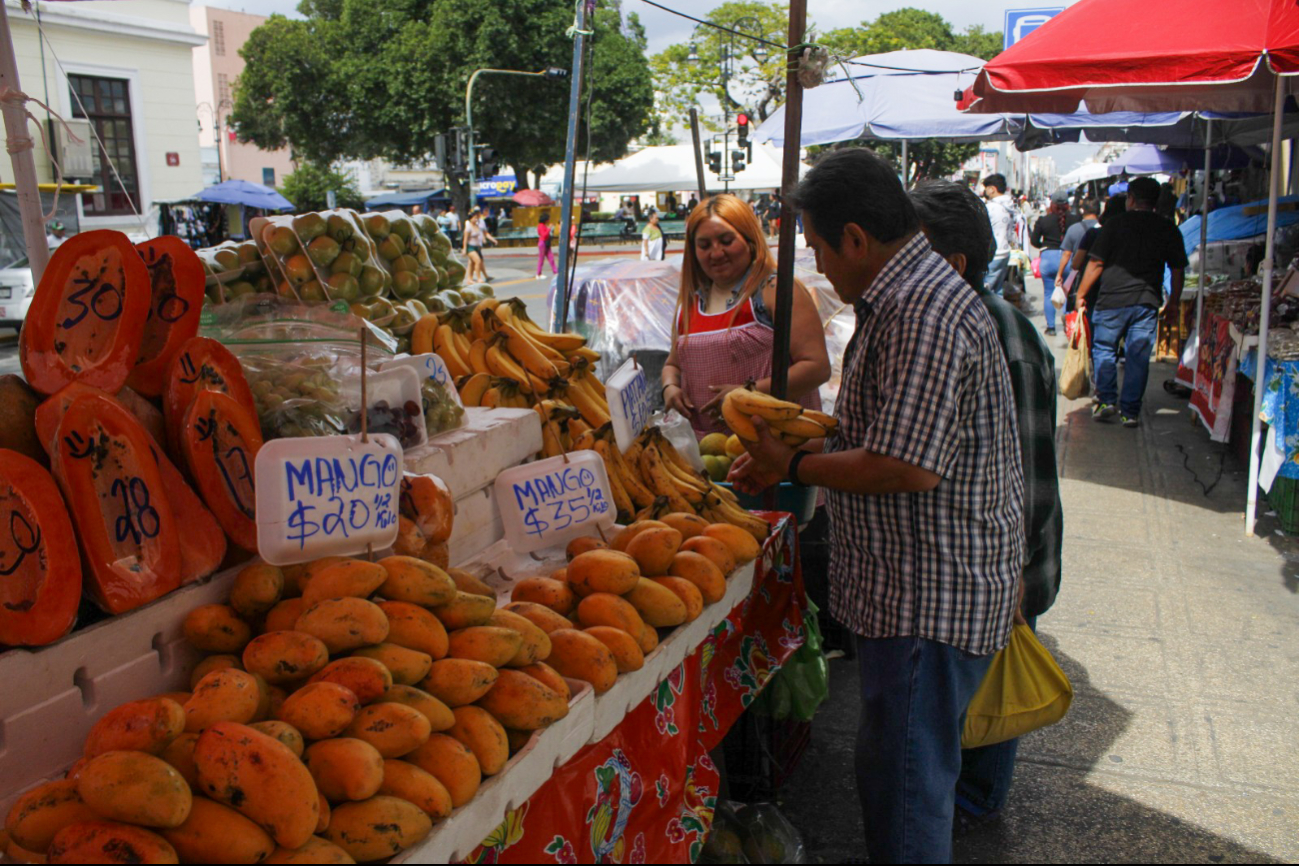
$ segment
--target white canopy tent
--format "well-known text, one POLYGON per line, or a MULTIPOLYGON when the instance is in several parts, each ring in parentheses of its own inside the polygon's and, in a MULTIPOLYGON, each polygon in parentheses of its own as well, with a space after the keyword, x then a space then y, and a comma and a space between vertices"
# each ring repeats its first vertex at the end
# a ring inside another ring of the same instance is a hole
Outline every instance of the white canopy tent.
POLYGON ((1096 180, 1103 179, 1109 177, 1109 163, 1085 163, 1072 171, 1060 177, 1059 182, 1061 186, 1070 187, 1096 180))
MULTIPOLYGON (((586 182, 586 192, 634 192, 651 191, 660 192, 697 190, 693 148, 687 144, 649 147, 605 167, 592 170, 586 182)), ((753 145, 753 160, 729 182, 729 190, 775 190, 781 187, 781 152, 769 146, 753 145)), ((717 175, 706 168, 706 182, 711 192, 722 191, 726 185, 717 175)), ((807 171, 804 165, 799 176, 807 171)))

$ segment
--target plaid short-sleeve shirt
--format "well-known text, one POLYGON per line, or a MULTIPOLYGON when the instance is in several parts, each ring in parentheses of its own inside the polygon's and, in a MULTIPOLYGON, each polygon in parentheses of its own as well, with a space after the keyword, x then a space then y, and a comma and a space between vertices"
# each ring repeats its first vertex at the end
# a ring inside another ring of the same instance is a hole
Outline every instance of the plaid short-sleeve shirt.
POLYGON ((1008 641, 1019 577, 1024 564, 1023 476, 1011 384, 995 325, 974 291, 934 251, 919 233, 890 260, 857 302, 857 328, 845 354, 842 384, 836 410, 840 432, 826 443, 828 451, 863 449, 929 470, 943 478, 933 490, 921 493, 862 496, 828 490, 832 530, 831 609, 837 619, 865 637, 916 636, 945 643, 977 656, 996 652, 1008 641))

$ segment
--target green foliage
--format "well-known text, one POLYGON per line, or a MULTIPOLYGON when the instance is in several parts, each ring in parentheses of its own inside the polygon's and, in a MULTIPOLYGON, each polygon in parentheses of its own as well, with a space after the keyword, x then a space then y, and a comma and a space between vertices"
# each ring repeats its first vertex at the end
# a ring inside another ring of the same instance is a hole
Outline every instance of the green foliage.
MULTIPOLYGON (((910 165, 910 176, 913 183, 918 180, 948 178, 960 169, 963 164, 978 153, 978 143, 955 143, 936 140, 910 141, 908 148, 908 161, 910 165)), ((844 144, 843 146, 863 146, 870 147, 897 165, 901 162, 901 143, 892 141, 864 140, 844 144)))
POLYGON ((980 26, 972 26, 959 33, 955 32, 951 24, 939 14, 911 7, 907 7, 880 14, 873 22, 864 22, 857 28, 839 28, 826 33, 820 42, 847 56, 855 56, 910 49, 932 49, 959 52, 989 60, 1001 51, 1002 36, 1000 32, 987 32, 980 26))
MULTIPOLYGON (((673 44, 650 60, 660 101, 657 110, 672 123, 688 126, 688 110, 699 105, 701 95, 711 94, 720 104, 728 105, 731 115, 746 109, 764 121, 778 106, 784 96, 785 58, 778 48, 767 46, 768 56, 761 64, 752 54, 759 42, 700 25, 692 38, 692 43, 673 44), (733 65, 734 75, 727 88, 722 85, 724 51, 729 51, 733 37, 738 57, 733 65), (699 61, 694 65, 687 61, 691 45, 695 45, 699 61)), ((766 3, 759 0, 729 0, 714 8, 706 17, 708 21, 762 37, 783 46, 788 38, 788 5, 781 3, 766 3), (735 26, 738 19, 757 18, 761 31, 735 26)), ((720 119, 701 117, 701 126, 720 131, 720 119)))
POLYGON ((329 166, 305 161, 299 163, 294 171, 283 178, 280 192, 293 203, 298 212, 325 210, 328 206, 327 192, 331 190, 335 192, 337 207, 361 209, 365 203, 353 177, 334 170, 329 166))
MULTIPOLYGON (((342 158, 384 158, 400 164, 425 159, 433 153, 436 135, 464 122, 465 87, 473 70, 488 67, 531 71, 571 65, 572 41, 564 34, 573 21, 572 4, 539 0, 302 0, 299 9, 306 21, 273 16, 254 32, 241 51, 247 65, 235 88, 234 126, 241 138, 268 149, 287 145, 311 162, 328 165, 342 158)), ((526 170, 560 161, 565 151, 568 82, 515 76, 481 75, 473 91, 477 143, 494 145, 526 185, 526 170)), ((617 3, 598 10, 593 25, 591 151, 599 160, 622 157, 629 141, 647 130, 654 92, 643 51, 644 33, 634 15, 625 24, 617 3)), ((585 152, 586 128, 579 135, 579 151, 585 152)))

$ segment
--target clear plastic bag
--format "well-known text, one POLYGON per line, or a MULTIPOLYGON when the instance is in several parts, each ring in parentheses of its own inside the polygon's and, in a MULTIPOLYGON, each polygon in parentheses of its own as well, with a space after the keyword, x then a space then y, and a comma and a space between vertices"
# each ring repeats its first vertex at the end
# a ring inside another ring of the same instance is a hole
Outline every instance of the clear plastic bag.
POLYGON ((649 425, 659 427, 667 439, 698 471, 704 471, 705 466, 696 436, 689 420, 674 410, 670 410, 666 413, 656 413, 649 419, 649 425))
POLYGON ((805 863, 809 862, 802 836, 773 803, 744 804, 728 801, 719 801, 715 810, 713 823, 698 862, 715 864, 726 863, 805 863))
POLYGON ((243 296, 275 291, 275 283, 267 269, 257 245, 250 241, 241 242, 227 241, 217 246, 196 250, 206 272, 206 291, 210 301, 217 304, 224 303, 243 296))
POLYGON ((719 801, 716 806, 712 825, 697 862, 701 864, 746 864, 750 862, 745 855, 741 827, 735 810, 743 805, 727 801, 719 801))

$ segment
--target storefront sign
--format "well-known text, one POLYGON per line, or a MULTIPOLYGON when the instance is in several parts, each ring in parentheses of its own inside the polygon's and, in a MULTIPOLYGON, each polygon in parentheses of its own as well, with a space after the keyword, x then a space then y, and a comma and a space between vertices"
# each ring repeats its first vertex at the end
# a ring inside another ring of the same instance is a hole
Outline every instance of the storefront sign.
POLYGON ((495 495, 507 539, 516 552, 522 553, 565 544, 573 538, 595 534, 597 526, 612 527, 617 517, 603 460, 594 451, 580 451, 564 456, 551 458, 507 469, 499 475, 495 483, 495 495))
POLYGON ((1005 11, 1004 41, 1003 50, 1006 50, 1060 13, 1064 11, 1064 7, 1050 7, 1047 8, 1009 9, 1005 11))
POLYGON ((369 546, 376 550, 388 547, 396 540, 403 453, 396 437, 376 433, 364 444, 359 435, 280 439, 265 443, 256 457, 258 550, 263 559, 274 565, 296 564, 331 555, 363 554, 369 546))
POLYGON ((515 175, 498 175, 487 179, 483 179, 478 182, 478 196, 488 198, 499 198, 508 197, 514 194, 517 188, 517 179, 515 175))
POLYGON ((645 428, 651 413, 650 392, 644 370, 636 364, 635 359, 628 359, 610 378, 606 384, 606 391, 612 423, 618 447, 625 452, 631 447, 635 439, 645 428))

